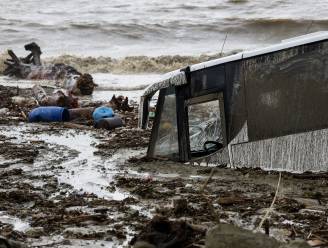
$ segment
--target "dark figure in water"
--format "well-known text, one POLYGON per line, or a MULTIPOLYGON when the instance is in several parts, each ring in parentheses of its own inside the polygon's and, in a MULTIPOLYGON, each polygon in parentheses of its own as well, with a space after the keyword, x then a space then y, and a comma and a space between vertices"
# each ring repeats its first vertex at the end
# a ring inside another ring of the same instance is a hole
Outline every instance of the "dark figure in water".
POLYGON ((25 45, 25 50, 30 51, 30 54, 24 58, 18 58, 12 50, 8 50, 8 53, 12 59, 8 59, 4 62, 7 66, 4 72, 4 75, 13 76, 24 79, 47 80, 54 80, 60 84, 63 87, 69 90, 74 94, 79 95, 91 95, 93 91, 96 86, 91 75, 89 74, 83 74, 79 72, 74 68, 68 65, 62 64, 63 63, 57 64, 43 65, 40 57, 42 53, 40 47, 36 43, 32 42, 32 43, 25 45))

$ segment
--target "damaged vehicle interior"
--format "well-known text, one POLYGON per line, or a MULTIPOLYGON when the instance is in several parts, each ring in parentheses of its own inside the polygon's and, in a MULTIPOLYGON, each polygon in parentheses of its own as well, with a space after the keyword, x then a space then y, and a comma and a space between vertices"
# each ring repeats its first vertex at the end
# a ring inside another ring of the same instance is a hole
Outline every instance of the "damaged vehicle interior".
POLYGON ((328 32, 318 32, 286 40, 267 48, 244 52, 187 67, 164 75, 163 80, 149 86, 141 97, 139 126, 147 129, 149 120, 149 106, 151 99, 157 96, 156 109, 147 156, 153 158, 163 158, 184 162, 191 161, 211 156, 221 151, 224 147, 228 147, 230 160, 233 155, 233 147, 241 144, 321 129, 328 127, 328 112, 326 108, 328 104, 328 78, 326 74, 328 70, 328 32))

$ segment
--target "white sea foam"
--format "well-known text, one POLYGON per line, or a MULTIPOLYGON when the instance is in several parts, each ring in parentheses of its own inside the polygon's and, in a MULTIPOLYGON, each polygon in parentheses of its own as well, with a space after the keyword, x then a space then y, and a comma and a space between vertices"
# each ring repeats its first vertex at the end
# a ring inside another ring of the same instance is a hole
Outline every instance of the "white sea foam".
POLYGON ((41 1, 37 0, 22 1, 18 0, 0 0, 0 28, 1 34, 0 51, 10 48, 23 52, 23 45, 33 40, 40 44, 45 54, 55 56, 62 54, 71 54, 87 56, 97 56, 124 57, 134 55, 156 56, 166 54, 193 55, 219 52, 227 32, 228 36, 224 51, 248 48, 277 42, 283 39, 322 29, 328 29, 327 13, 328 1, 298 0, 271 1, 257 0, 192 0, 187 2, 182 0, 170 1, 127 0, 123 3, 119 0, 106 1, 100 0, 89 1, 83 0, 60 1, 46 0, 41 1))

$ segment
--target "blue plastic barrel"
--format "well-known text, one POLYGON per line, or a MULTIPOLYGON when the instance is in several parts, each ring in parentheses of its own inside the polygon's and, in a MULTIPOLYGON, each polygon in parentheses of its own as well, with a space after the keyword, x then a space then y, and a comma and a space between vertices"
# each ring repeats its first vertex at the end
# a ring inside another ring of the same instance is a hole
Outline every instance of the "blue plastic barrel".
POLYGON ((94 121, 96 121, 96 122, 101 119, 106 118, 112 117, 114 116, 114 112, 112 108, 103 106, 101 107, 99 107, 95 109, 92 116, 93 116, 94 121))
POLYGON ((30 123, 31 122, 57 122, 68 121, 69 119, 69 112, 66 108, 54 106, 45 106, 43 107, 38 107, 34 109, 30 112, 28 118, 30 123))

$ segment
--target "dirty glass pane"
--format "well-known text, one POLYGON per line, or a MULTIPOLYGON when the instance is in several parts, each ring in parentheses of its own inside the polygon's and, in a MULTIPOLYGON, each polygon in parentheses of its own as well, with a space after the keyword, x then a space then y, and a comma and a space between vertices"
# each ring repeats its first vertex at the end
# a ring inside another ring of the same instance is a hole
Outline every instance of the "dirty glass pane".
POLYGON ((223 89, 224 88, 225 78, 225 69, 223 65, 218 66, 210 67, 204 69, 191 72, 191 85, 190 83, 191 90, 191 94, 193 97, 198 96, 209 94, 211 92, 217 92, 223 89))
POLYGON ((176 105, 176 98, 175 94, 172 89, 166 97, 164 102, 163 109, 160 121, 158 134, 155 145, 155 150, 154 155, 157 156, 168 157, 173 158, 178 156, 179 149, 178 146, 178 133, 177 128, 176 105))
POLYGON ((199 151, 204 149, 204 143, 207 141, 215 141, 223 144, 223 137, 221 129, 220 119, 220 115, 219 100, 212 101, 203 103, 195 104, 188 106, 189 127, 190 143, 190 151, 199 151))

